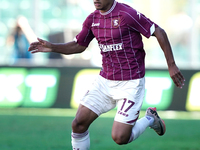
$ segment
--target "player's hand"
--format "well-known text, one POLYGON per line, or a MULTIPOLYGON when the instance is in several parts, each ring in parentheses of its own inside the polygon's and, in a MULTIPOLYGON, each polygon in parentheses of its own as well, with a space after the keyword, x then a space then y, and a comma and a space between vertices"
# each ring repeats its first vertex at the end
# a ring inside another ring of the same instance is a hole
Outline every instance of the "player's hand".
POLYGON ((179 69, 176 65, 175 62, 173 65, 169 66, 168 71, 169 69, 169 73, 173 81, 177 87, 182 88, 184 86, 184 82, 185 80, 182 74, 179 69))
POLYGON ((43 52, 52 52, 52 44, 50 42, 43 40, 39 38, 37 38, 38 40, 38 42, 34 42, 30 44, 30 46, 28 50, 29 51, 32 53, 43 52))

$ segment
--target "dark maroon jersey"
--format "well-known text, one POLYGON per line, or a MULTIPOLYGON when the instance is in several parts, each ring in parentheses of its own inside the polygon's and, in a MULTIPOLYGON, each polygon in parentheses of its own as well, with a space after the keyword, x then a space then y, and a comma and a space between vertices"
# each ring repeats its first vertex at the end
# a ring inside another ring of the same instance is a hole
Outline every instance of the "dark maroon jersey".
POLYGON ((142 14, 137 11, 131 7, 125 4, 114 1, 114 3, 110 10, 102 14, 98 9, 89 15, 83 24, 82 30, 76 37, 78 44, 82 45, 87 47, 91 41, 94 37, 97 39, 102 56, 102 69, 100 75, 107 79, 114 80, 129 80, 136 79, 144 77, 145 73, 145 65, 144 61, 145 57, 145 52, 143 46, 142 38, 141 34, 148 38, 153 34, 157 25, 142 14))

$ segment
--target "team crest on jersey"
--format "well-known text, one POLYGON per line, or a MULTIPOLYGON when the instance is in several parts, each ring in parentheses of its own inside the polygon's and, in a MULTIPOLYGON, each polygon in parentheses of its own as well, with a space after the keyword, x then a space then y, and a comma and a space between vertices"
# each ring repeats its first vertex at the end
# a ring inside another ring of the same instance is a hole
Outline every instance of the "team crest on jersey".
POLYGON ((115 18, 117 19, 112 19, 112 26, 116 28, 120 26, 120 18, 115 18))

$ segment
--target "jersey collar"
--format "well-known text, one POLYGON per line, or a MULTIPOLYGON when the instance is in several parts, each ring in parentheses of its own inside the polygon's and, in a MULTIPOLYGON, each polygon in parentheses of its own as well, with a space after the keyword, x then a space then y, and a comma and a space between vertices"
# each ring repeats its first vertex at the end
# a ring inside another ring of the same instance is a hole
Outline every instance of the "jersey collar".
POLYGON ((113 11, 113 10, 115 7, 117 3, 115 0, 111 8, 109 8, 111 9, 106 12, 102 13, 99 11, 101 15, 106 15, 113 11))

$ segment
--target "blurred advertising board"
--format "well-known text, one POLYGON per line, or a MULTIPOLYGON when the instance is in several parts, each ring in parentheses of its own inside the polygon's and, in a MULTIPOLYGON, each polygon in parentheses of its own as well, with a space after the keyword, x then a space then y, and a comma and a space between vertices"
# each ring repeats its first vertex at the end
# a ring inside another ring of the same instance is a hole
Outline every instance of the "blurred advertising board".
MULTIPOLYGON (((88 90, 89 87, 95 79, 98 74, 99 74, 100 68, 84 67, 5 67, 0 67, 0 108, 32 107, 37 108, 77 108, 80 100, 88 90)), ((145 95, 142 110, 146 110, 146 108, 151 107, 157 107, 158 110, 169 110, 192 111, 200 111, 200 70, 181 70, 186 80, 185 85, 182 89, 177 88, 173 83, 169 75, 168 70, 163 69, 161 70, 151 69, 147 69, 145 78, 146 82, 145 89, 145 95)))

